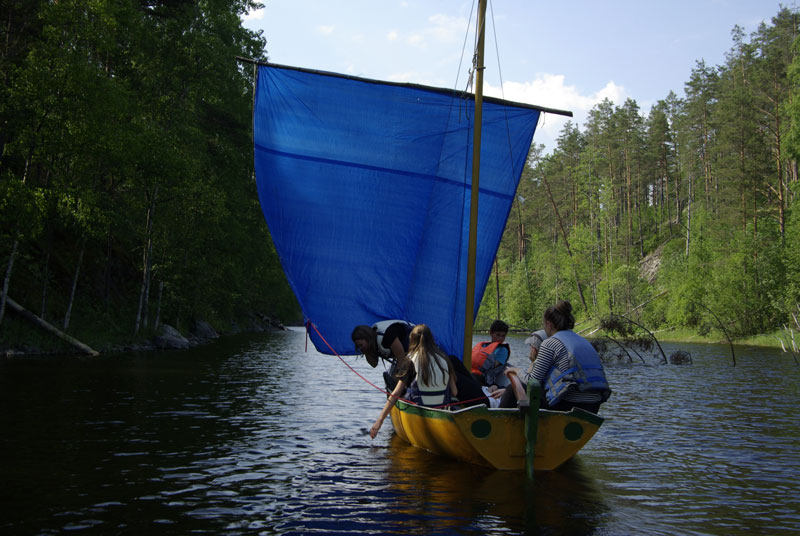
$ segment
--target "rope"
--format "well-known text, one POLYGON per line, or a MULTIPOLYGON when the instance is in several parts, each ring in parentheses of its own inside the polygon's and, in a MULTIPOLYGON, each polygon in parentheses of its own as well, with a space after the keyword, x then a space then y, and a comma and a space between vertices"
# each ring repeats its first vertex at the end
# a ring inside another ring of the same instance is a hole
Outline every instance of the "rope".
MULTIPOLYGON (((517 209, 517 215, 523 252, 521 256, 525 267, 525 273, 531 312, 534 310, 534 302, 530 277, 530 268, 528 264, 527 253, 527 247, 525 243, 526 238, 523 233, 520 196, 517 194, 514 201, 517 209)), ((505 100, 503 76, 502 73, 495 21, 492 2, 488 2, 491 17, 497 65, 500 82, 501 96, 505 100)), ((504 108, 504 113, 508 148, 509 156, 509 160, 513 162, 513 149, 509 127, 508 110, 504 108)), ((499 272, 498 268, 497 256, 495 259, 496 267, 495 275, 498 287, 499 285, 499 272)), ((540 113, 539 120, 543 122, 543 118, 547 115, 544 113, 540 113)), ((498 293, 498 308, 499 310, 499 291, 498 293)), ((500 314, 498 310, 498 318, 500 318, 500 314)), ((527 160, 524 166, 527 167, 527 160)))
MULTIPOLYGON (((313 328, 316 333, 332 353, 355 374, 369 385, 389 396, 392 394, 385 389, 378 386, 373 383, 368 379, 357 371, 338 354, 328 342, 313 323, 310 319, 306 323, 306 331, 308 337, 309 326, 313 328)), ((412 401, 398 397, 398 400, 402 400, 402 401, 412 405, 418 405, 412 401)))
MULTIPOLYGON (((313 329, 328 348, 337 358, 355 374, 369 385, 380 391, 388 396, 392 396, 389 391, 376 385, 357 371, 338 354, 320 332, 315 324, 309 319, 306 323, 306 353, 308 349, 307 345, 309 336, 309 326, 313 329)), ((454 402, 437 406, 428 406, 434 409, 439 409, 451 406, 461 405, 482 400, 487 400, 489 399, 485 396, 474 399, 454 402)), ((420 406, 420 404, 398 396, 397 399, 411 405, 420 406)))

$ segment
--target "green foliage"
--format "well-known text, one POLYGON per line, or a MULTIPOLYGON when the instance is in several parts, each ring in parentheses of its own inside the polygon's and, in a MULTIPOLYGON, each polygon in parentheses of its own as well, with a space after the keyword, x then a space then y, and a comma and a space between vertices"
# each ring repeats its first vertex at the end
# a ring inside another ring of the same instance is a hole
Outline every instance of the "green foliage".
POLYGON ((79 250, 86 246, 71 329, 92 332, 98 325, 119 326, 122 333, 132 333, 144 271, 151 265, 146 307, 152 320, 158 307, 157 289, 164 284, 160 320, 186 326, 194 317, 215 320, 224 325, 253 310, 295 321, 298 308, 284 279, 259 209, 253 177, 251 127, 252 73, 236 64, 235 56, 266 58, 264 38, 243 28, 239 16, 256 4, 249 0, 205 0, 198 2, 89 2, 65 0, 2 7, 6 47, 0 58, 5 76, 0 81, 0 144, 0 247, 7 256, 15 240, 19 245, 9 293, 34 310, 42 303, 42 316, 62 316, 69 298, 79 250))
POLYGON ((763 24, 749 37, 734 27, 732 47, 723 66, 696 63, 681 98, 672 92, 645 114, 631 98, 618 106, 607 99, 594 106, 583 129, 569 122, 563 129, 553 155, 543 156, 540 149, 532 151, 518 191, 525 200, 521 218, 508 228, 499 255, 507 269, 501 270, 502 314, 522 323, 530 319, 530 300, 534 311, 561 299, 569 299, 579 315, 598 319, 615 313, 634 314, 654 328, 690 328, 706 334, 724 329, 738 337, 775 330, 800 308, 800 217, 797 210, 800 100, 800 11, 782 7, 770 24, 763 24), (524 240, 530 259, 526 268, 511 249, 524 240))
MULTIPOLYGON (((800 304, 800 205, 796 200, 789 212, 783 257, 786 276, 786 290, 776 299, 781 310, 790 312, 796 310, 797 304, 800 304)), ((794 183, 795 196, 799 192, 795 191, 800 187, 800 183, 794 183)))
POLYGON ((785 140, 785 149, 797 163, 800 158, 800 34, 795 39, 792 48, 793 58, 791 63, 788 68, 787 74, 790 84, 790 97, 783 102, 785 115, 791 118, 788 135, 785 140))
MULTIPOLYGON (((49 319, 64 316, 80 251, 85 247, 71 329, 84 334, 110 329, 116 338, 132 332, 145 273, 150 283, 144 310, 153 318, 162 284, 161 320, 183 327, 196 317, 226 323, 254 310, 293 321, 299 311, 282 273, 256 199, 251 149, 252 71, 235 64, 235 56, 266 58, 265 39, 243 28, 239 16, 255 3, 248 0, 113 2, 56 1, 3 3, 0 62, 0 247, 5 262, 18 245, 9 294, 49 319)), ((567 122, 552 156, 533 146, 498 255, 500 316, 514 326, 537 328, 544 308, 559 299, 570 299, 580 320, 633 312, 654 327, 686 327, 707 333, 722 326, 738 336, 773 331, 797 312, 800 299, 800 211, 797 207, 800 134, 800 15, 795 8, 784 8, 748 37, 737 27, 724 65, 695 64, 681 98, 672 92, 646 112, 632 98, 619 105, 605 99, 592 109, 584 127, 567 122)), ((496 318, 498 297, 493 274, 478 315, 479 327, 496 318)))

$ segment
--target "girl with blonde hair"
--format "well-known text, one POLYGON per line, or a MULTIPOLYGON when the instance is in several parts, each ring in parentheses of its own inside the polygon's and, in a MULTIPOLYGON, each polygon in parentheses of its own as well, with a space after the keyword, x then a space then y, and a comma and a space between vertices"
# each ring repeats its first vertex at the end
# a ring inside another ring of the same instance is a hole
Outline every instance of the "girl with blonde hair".
MULTIPOLYGON (((409 352, 403 364, 407 367, 413 367, 416 377, 410 384, 406 397, 413 402, 426 406, 437 406, 449 404, 451 397, 457 396, 456 376, 450 361, 441 349, 436 345, 430 328, 424 324, 414 326, 409 336, 409 352)), ((374 438, 397 401, 406 389, 406 381, 400 379, 387 401, 380 415, 370 430, 370 436, 374 438)), ((397 374, 402 377, 413 377, 413 375, 397 374)))

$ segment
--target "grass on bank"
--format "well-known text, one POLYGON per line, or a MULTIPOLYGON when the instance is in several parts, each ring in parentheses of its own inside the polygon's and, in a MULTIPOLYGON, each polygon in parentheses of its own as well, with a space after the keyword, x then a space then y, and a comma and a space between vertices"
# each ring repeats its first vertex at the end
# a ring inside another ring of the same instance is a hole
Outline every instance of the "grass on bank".
MULTIPOLYGON (((725 334, 720 330, 714 329, 704 334, 699 333, 697 329, 685 327, 675 327, 671 328, 650 330, 659 341, 678 343, 728 344, 728 340, 725 334)), ((781 329, 774 332, 732 339, 733 344, 737 346, 773 348, 781 349, 781 340, 786 351, 792 351, 792 334, 781 329)), ((599 328, 599 322, 595 319, 585 319, 577 322, 574 331, 590 339, 604 336, 605 332, 599 328)), ((512 333, 527 334, 528 330, 518 326, 511 326, 512 333)), ((475 333, 488 334, 488 327, 483 326, 475 328, 475 333)), ((794 335, 796 344, 800 348, 800 331, 795 330, 794 335)))
MULTIPOLYGON (((664 329, 650 330, 659 341, 712 344, 728 344, 728 340, 725 334, 720 330, 712 330, 705 334, 700 334, 696 329, 684 327, 677 327, 664 329)), ((732 339, 733 344, 737 346, 774 348, 781 348, 781 340, 786 350, 792 350, 791 334, 781 329, 774 332, 732 339)), ((604 332, 598 329, 597 322, 592 320, 580 322, 574 330, 589 338, 603 336, 604 332)), ((800 334, 796 330, 794 334, 796 344, 800 347, 800 334)))

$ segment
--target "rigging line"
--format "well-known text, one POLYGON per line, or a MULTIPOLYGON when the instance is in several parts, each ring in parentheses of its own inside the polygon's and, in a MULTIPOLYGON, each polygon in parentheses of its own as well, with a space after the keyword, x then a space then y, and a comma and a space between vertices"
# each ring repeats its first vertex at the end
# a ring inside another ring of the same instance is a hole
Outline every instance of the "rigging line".
MULTIPOLYGON (((454 97, 459 94, 463 95, 466 91, 458 92, 458 80, 460 76, 460 72, 463 64, 464 54, 469 33, 469 23, 467 27, 462 45, 462 50, 460 56, 456 77, 452 91, 454 97)), ((452 114, 453 102, 452 99, 449 109, 447 123, 448 129, 450 124, 450 118, 452 114)), ((471 21, 472 14, 475 6, 475 0, 473 1, 468 21, 471 21)), ((464 99, 462 98, 458 98, 459 108, 461 108, 461 103, 464 99)))
MULTIPOLYGON (((468 106, 464 103, 465 99, 463 97, 465 91, 458 92, 458 81, 463 63, 465 49, 469 34, 469 30, 470 24, 468 23, 463 42, 457 72, 456 79, 454 83, 452 92, 453 98, 450 102, 446 124, 446 131, 450 131, 450 122, 453 115, 454 104, 458 103, 458 108, 457 117, 461 117, 462 108, 465 113, 466 120, 469 121, 468 106)), ((438 176, 445 144, 443 142, 440 148, 440 156, 437 167, 436 176, 438 176)), ((462 208, 461 221, 463 222, 464 203, 466 192, 462 188, 462 208)), ((475 0, 473 1, 468 21, 470 21, 475 7, 475 0)), ((465 158, 465 167, 463 183, 466 187, 466 163, 469 160, 465 158)), ((467 128, 467 144, 469 139, 469 128, 467 128)), ((460 237, 460 244, 463 243, 463 236, 460 237)), ((456 123, 461 122, 456 119, 456 123)), ((463 225, 461 234, 463 235, 463 225)), ((459 264, 459 273, 461 268, 459 264)))
MULTIPOLYGON (((475 4, 476 0, 473 0, 463 41, 456 78, 453 88, 453 92, 454 100, 451 100, 450 107, 448 111, 447 127, 449 128, 453 109, 454 101, 457 101, 459 110, 458 115, 460 117, 462 109, 465 114, 465 119, 469 122, 469 108, 463 97, 467 90, 458 92, 458 81, 463 63, 465 51, 470 29, 470 22, 475 9, 475 4)), ((466 198, 466 188, 462 189, 461 212, 460 222, 464 222, 464 214, 466 198)), ((466 187, 467 181, 467 169, 469 161, 468 156, 465 151, 465 157, 463 183, 466 187)), ((463 245, 463 224, 459 236, 459 252, 463 245)), ((469 144, 469 128, 465 128, 465 133, 467 140, 467 147, 469 144)), ((456 285, 455 299, 455 303, 458 303, 457 297, 459 293, 458 285, 456 285)), ((461 263, 459 260, 458 273, 461 273, 461 263)), ((444 143, 440 149, 444 151, 444 143)))
MULTIPOLYGON (((526 281, 532 315, 534 312, 533 297, 530 280, 529 268, 527 260, 527 252, 525 246, 525 238, 523 232, 521 209, 521 204, 518 193, 514 199, 517 209, 518 226, 520 230, 520 238, 522 245, 521 255, 525 268, 526 281)), ((495 20, 493 12, 493 3, 489 0, 489 6, 492 22, 492 27, 500 82, 501 96, 503 100, 505 100, 503 79, 499 51, 499 46, 497 40, 497 33, 495 25, 495 20)), ((508 110, 504 107, 504 114, 509 154, 509 161, 513 163, 513 147, 509 125, 508 110)), ((496 272, 495 273, 496 281, 498 288, 498 318, 500 317, 499 306, 499 270, 497 270, 499 265, 496 254, 495 259, 496 272)), ((527 159, 524 165, 527 166, 527 159)))
MULTIPOLYGON (((470 164, 470 156, 469 151, 464 151, 463 176, 463 181, 462 196, 460 204, 460 229, 458 237, 458 251, 462 252, 465 244, 464 227, 467 197, 467 189, 468 171, 470 164)), ((464 53, 470 29, 472 17, 477 0, 473 0, 463 43, 461 57, 459 64, 459 71, 464 58, 464 53)), ((469 110, 469 106, 466 99, 462 98, 458 100, 463 103, 466 119, 468 123, 467 127, 464 131, 465 141, 465 147, 470 147, 469 110)), ((456 284, 452 294, 453 298, 453 303, 459 304, 459 296, 465 295, 465 289, 458 284, 456 284)), ((463 272, 466 275, 463 255, 459 254, 458 258, 457 273, 458 280, 463 272)), ((466 357, 462 354, 461 361, 466 357)), ((467 88, 462 94, 467 93, 467 88)), ((466 312, 466 302, 464 308, 466 312)), ((456 86, 458 82, 456 79, 456 86)))
MULTIPOLYGON (((468 22, 467 28, 462 46, 462 50, 460 56, 459 64, 453 90, 455 94, 457 91, 458 83, 458 79, 460 75, 460 71, 463 63, 464 56, 464 52, 466 48, 466 44, 469 34, 469 29, 470 25, 468 22)), ((473 0, 469 17, 467 21, 471 21, 472 13, 473 15, 476 0, 473 0)))
MULTIPOLYGON (((473 59, 472 63, 473 67, 470 72, 470 76, 468 80, 468 88, 472 83, 472 76, 474 75, 475 71, 479 69, 479 67, 476 65, 478 60, 478 44, 481 33, 485 31, 485 26, 486 22, 485 17, 480 21, 483 26, 479 27, 476 24, 476 31, 474 37, 473 55, 473 59)), ((485 70, 485 66, 480 68, 485 70)))
MULTIPOLYGON (((309 331, 309 327, 313 328, 316 333, 332 353, 355 374, 369 385, 389 396, 392 394, 385 389, 378 386, 373 383, 357 371, 338 354, 323 336, 315 324, 309 319, 306 321, 306 331, 308 336, 309 331)), ((418 405, 413 402, 399 397, 397 399, 412 405, 418 405)))
MULTIPOLYGON (((458 85, 458 79, 460 76, 460 71, 462 66, 471 24, 472 16, 475 9, 475 2, 478 0, 473 0, 467 24, 463 43, 459 61, 459 65, 456 78, 454 85, 453 92, 455 95, 458 91, 457 89, 458 85)), ((471 68, 468 73, 465 89, 460 92, 462 96, 459 100, 459 109, 462 109, 462 104, 466 101, 463 97, 468 91, 471 84, 472 74, 471 68)), ((469 120, 469 109, 467 105, 463 104, 463 109, 466 119, 469 120)))
POLYGON ((504 101, 505 100, 503 82, 502 72, 499 51, 499 46, 497 40, 497 34, 495 25, 495 21, 493 11, 493 3, 489 0, 488 3, 491 17, 493 34, 495 45, 496 58, 500 82, 501 95, 504 101))

